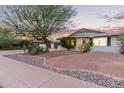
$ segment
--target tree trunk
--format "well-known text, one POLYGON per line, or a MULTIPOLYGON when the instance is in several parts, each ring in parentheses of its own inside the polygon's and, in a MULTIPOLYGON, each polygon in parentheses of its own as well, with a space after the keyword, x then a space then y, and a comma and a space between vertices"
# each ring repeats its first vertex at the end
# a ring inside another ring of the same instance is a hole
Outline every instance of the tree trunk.
POLYGON ((50 51, 49 50, 49 41, 45 39, 44 42, 46 46, 46 52, 50 51))
POLYGON ((50 51, 49 50, 49 45, 50 44, 46 43, 46 52, 50 51))

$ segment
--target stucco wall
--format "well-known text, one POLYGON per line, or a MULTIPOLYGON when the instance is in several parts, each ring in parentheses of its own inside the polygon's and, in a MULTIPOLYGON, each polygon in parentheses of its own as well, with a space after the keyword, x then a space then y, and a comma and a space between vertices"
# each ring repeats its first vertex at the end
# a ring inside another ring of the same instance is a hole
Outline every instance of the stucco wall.
POLYGON ((112 36, 111 39, 111 46, 94 46, 91 48, 91 52, 97 51, 110 52, 116 53, 120 53, 120 45, 118 41, 116 36, 112 36))
POLYGON ((120 48, 115 46, 94 46, 91 48, 91 52, 95 52, 98 51, 101 52, 99 51, 104 52, 109 52, 116 53, 120 53, 120 48))
MULTIPOLYGON (((112 36, 111 39, 111 46, 94 46, 91 48, 91 52, 100 51, 107 52, 120 53, 120 45, 117 39, 117 36, 112 36)), ((71 49, 74 50, 79 51, 80 49, 81 43, 82 45, 83 38, 77 38, 76 41, 76 45, 75 49, 71 49)), ((54 50, 52 51, 57 50, 65 50, 67 49, 63 48, 60 44, 57 49, 52 48, 51 50, 54 50)), ((86 41, 89 41, 89 38, 85 38, 86 41)))
POLYGON ((113 36, 112 38, 111 36, 111 46, 114 46, 119 47, 120 45, 118 39, 117 41, 117 36, 113 36))
MULTIPOLYGON (((75 50, 79 51, 77 50, 79 50, 81 45, 83 41, 83 38, 77 38, 76 41, 76 45, 75 50)), ((89 38, 84 38, 86 42, 89 42, 89 38)))
MULTIPOLYGON (((91 52, 100 51, 107 52, 120 53, 120 47, 119 43, 117 39, 117 36, 112 36, 111 39, 111 46, 94 46, 91 48, 91 52)), ((76 46, 75 50, 79 51, 79 48, 82 43, 83 38, 77 38, 76 41, 76 46)))
POLYGON ((57 49, 54 48, 54 44, 51 44, 50 52, 51 51, 62 50, 66 50, 66 48, 64 48, 60 45, 59 44, 57 49))
POLYGON ((75 50, 77 50, 78 51, 81 44, 82 44, 82 40, 84 39, 81 38, 77 38, 76 41, 76 45, 75 50))
POLYGON ((59 45, 57 50, 66 50, 66 48, 64 48, 60 45, 59 45))

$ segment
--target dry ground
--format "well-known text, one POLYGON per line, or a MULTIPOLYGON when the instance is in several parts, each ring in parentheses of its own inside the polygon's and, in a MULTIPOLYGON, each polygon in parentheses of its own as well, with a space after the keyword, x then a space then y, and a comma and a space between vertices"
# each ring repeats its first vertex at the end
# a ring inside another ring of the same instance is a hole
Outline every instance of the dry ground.
POLYGON ((48 59, 51 58, 55 57, 64 56, 75 54, 81 54, 77 51, 67 51, 63 50, 62 52, 62 50, 58 50, 58 51, 49 52, 45 53, 42 54, 42 56, 48 59))
POLYGON ((42 55, 47 58, 47 64, 57 67, 62 68, 80 69, 90 70, 93 71, 100 72, 108 74, 115 76, 124 78, 124 55, 111 53, 99 52, 91 53, 79 54, 78 52, 64 51, 54 51, 56 52, 46 53, 42 55))

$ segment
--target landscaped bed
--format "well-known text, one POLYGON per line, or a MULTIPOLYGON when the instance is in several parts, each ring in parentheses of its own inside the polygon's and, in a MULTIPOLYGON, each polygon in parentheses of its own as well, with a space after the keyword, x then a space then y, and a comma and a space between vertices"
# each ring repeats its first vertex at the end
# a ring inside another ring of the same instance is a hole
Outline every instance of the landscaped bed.
MULTIPOLYGON (((119 87, 124 87, 124 80, 119 79, 111 76, 119 71, 120 71, 119 68, 114 68, 115 70, 116 71, 117 69, 117 72, 113 72, 113 73, 110 71, 114 71, 109 69, 111 68, 105 68, 106 67, 108 63, 104 63, 106 62, 106 60, 114 60, 113 64, 115 65, 117 64, 115 64, 118 59, 119 58, 118 54, 112 54, 115 55, 117 56, 115 57, 113 57, 114 59, 110 59, 112 58, 112 56, 108 59, 107 59, 110 54, 108 53, 105 54, 108 54, 103 62, 103 64, 101 64, 105 70, 104 70, 107 75, 99 73, 95 73, 98 72, 103 72, 102 68, 101 68, 97 66, 101 66, 99 65, 95 65, 96 63, 99 64, 97 62, 98 60, 100 64, 101 62, 99 61, 103 58, 100 58, 99 57, 100 53, 95 53, 93 57, 91 59, 90 56, 91 56, 90 54, 86 54, 80 55, 79 53, 75 52, 72 53, 72 55, 69 51, 64 57, 64 53, 63 51, 59 51, 54 53, 53 51, 48 57, 48 52, 47 54, 43 54, 43 56, 47 58, 46 62, 45 63, 44 58, 39 55, 40 56, 34 56, 19 54, 15 55, 9 55, 5 56, 7 57, 18 60, 21 62, 27 63, 33 65, 44 68, 45 69, 51 70, 58 73, 67 75, 75 78, 89 82, 94 83, 101 86, 106 87, 112 87, 110 88, 119 87), (85 60, 78 59, 81 55, 81 58, 85 58, 85 60), (98 57, 98 59, 97 59, 95 64, 94 60, 95 61, 96 57, 98 57), (86 55, 88 56, 87 60, 86 59, 86 55), (56 58, 55 54, 59 55, 57 56, 56 58), (91 65, 88 61, 88 59, 91 63, 91 65), (79 64, 79 61, 83 62, 79 64), (109 72, 111 72, 111 75, 108 73, 109 72), (85 62, 88 62, 86 66, 86 64, 85 62), (72 60, 70 63, 69 60, 72 60), (50 61, 51 59, 51 63, 50 65, 50 61), (53 56, 51 57, 50 55, 51 55, 53 56), (75 60, 75 65, 74 63, 75 60), (64 62, 63 64, 61 63, 64 62), (87 69, 90 68, 92 69, 87 69), (77 62, 77 66, 76 64, 77 62), (77 55, 79 56, 76 56, 77 55), (70 64, 72 65, 69 65, 70 64), (95 70, 96 69, 98 70, 95 70), (95 71, 97 72, 94 72, 95 71), (52 54, 53 53, 53 55, 52 54), (108 71, 107 70, 108 69, 108 71)), ((123 66, 123 61, 118 63, 121 65, 119 66, 123 66)), ((123 75, 123 69, 121 73, 121 74, 118 75, 123 75)), ((110 62, 109 66, 113 63, 110 62)), ((115 74, 114 76, 116 76, 115 74)))

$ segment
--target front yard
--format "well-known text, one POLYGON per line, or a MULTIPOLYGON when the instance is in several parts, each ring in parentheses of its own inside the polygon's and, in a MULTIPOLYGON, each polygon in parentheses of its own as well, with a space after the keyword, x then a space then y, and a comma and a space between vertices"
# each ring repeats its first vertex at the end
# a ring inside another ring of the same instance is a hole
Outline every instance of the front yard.
POLYGON ((79 52, 65 51, 53 51, 55 52, 44 53, 40 55, 36 56, 32 56, 28 55, 20 54, 6 55, 6 58, 7 57, 18 60, 21 62, 22 62, 33 65, 39 67, 56 72, 62 74, 66 75, 82 80, 99 85, 105 87, 124 87, 124 68, 124 64, 123 59, 124 61, 124 56, 120 54, 107 53, 103 52, 87 53, 83 54, 79 54, 79 52), (47 59, 45 60, 44 61, 44 56, 47 59), (114 76, 116 77, 113 77, 114 76))
POLYGON ((71 69, 83 69, 92 71, 105 73, 108 74, 115 76, 124 78, 124 55, 120 54, 109 53, 101 52, 96 52, 94 53, 87 53, 80 55, 82 54, 75 54, 77 53, 70 55, 66 56, 62 56, 51 58, 50 58, 45 62, 49 65, 61 68, 68 69, 66 68, 71 69))

